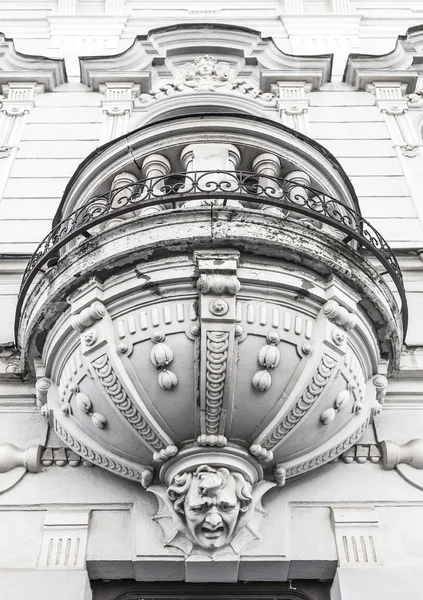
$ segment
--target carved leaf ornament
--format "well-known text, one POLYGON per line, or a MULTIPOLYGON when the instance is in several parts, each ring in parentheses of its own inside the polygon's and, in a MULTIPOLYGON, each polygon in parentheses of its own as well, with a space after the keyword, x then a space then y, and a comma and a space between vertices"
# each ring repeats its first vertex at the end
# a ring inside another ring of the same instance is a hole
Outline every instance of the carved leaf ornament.
POLYGON ((217 92, 228 92, 246 96, 264 104, 271 105, 276 105, 276 98, 274 94, 270 93, 265 93, 259 88, 246 80, 236 78, 236 71, 228 64, 220 62, 213 56, 205 55, 195 59, 194 62, 187 65, 184 72, 176 80, 167 82, 146 94, 142 94, 140 98, 142 103, 146 103, 157 100, 177 94, 186 93, 217 92))

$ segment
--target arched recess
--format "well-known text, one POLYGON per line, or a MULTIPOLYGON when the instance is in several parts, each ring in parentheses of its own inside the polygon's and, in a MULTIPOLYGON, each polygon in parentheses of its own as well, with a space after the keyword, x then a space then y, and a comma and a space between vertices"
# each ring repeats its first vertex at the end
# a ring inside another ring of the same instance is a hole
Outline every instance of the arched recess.
POLYGON ((249 115, 255 117, 272 120, 276 122, 282 123, 280 112, 275 101, 267 106, 259 103, 255 99, 228 93, 202 93, 167 97, 156 103, 149 104, 142 112, 137 111, 132 113, 129 125, 129 131, 131 132, 157 121, 189 114, 201 116, 207 114, 229 113, 241 115, 249 115))

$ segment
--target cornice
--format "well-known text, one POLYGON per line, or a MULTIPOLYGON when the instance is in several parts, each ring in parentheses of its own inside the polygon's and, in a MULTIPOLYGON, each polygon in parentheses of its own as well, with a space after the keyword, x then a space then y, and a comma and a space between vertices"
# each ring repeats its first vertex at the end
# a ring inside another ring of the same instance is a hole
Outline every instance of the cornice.
POLYGON ((349 84, 359 91, 365 89, 366 84, 370 84, 376 81, 383 82, 399 82, 407 84, 407 93, 414 92, 418 77, 423 73, 423 58, 421 54, 421 46, 423 42, 423 26, 421 25, 409 29, 405 35, 399 36, 394 50, 383 55, 350 54, 344 72, 343 81, 349 84))
POLYGON ((147 35, 137 36, 132 46, 122 53, 111 56, 97 57, 80 57, 81 82, 96 90, 101 83, 120 81, 129 81, 140 84, 143 92, 150 82, 160 77, 171 78, 178 66, 188 62, 200 54, 211 51, 220 60, 225 60, 237 66, 240 74, 247 76, 262 84, 264 93, 269 91, 270 85, 280 80, 298 80, 310 82, 316 89, 331 79, 332 55, 308 56, 296 56, 285 53, 277 47, 272 38, 262 38, 259 32, 243 27, 215 24, 196 23, 196 24, 175 25, 152 30, 147 35))
POLYGON ((58 14, 48 15, 47 18, 52 36, 69 36, 67 35, 80 36, 97 36, 121 36, 128 19, 128 14, 86 14, 58 14))
POLYGON ((36 83, 44 86, 46 91, 51 91, 59 85, 67 81, 65 63, 63 59, 52 59, 41 56, 33 56, 21 53, 16 51, 14 43, 12 39, 6 38, 4 34, 0 32, 0 85, 18 82, 36 83))

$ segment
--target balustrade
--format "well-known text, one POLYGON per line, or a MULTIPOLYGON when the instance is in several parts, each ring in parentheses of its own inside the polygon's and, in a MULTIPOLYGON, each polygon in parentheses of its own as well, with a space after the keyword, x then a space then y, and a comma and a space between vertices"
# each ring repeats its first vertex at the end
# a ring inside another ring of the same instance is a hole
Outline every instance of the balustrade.
MULTIPOLYGON (((155 197, 163 195, 166 195, 165 178, 171 173, 171 163, 164 155, 158 154, 153 154, 146 157, 142 164, 142 172, 145 178, 151 180, 152 184, 152 192, 155 197)), ((140 216, 144 216, 162 211, 166 209, 165 204, 160 204, 144 208, 139 211, 140 216)), ((144 188, 140 199, 141 201, 148 191, 144 188)))
MULTIPOLYGON (((186 194, 193 191, 212 192, 218 189, 229 193, 238 190, 239 182, 235 173, 240 163, 241 154, 237 147, 230 144, 207 143, 203 144, 190 144, 181 151, 180 159, 183 170, 190 173, 202 173, 195 181, 187 174, 184 185, 178 190, 180 194, 186 194)), ((220 206, 224 205, 224 199, 212 198, 210 199, 202 199, 181 203, 183 207, 205 206, 209 205, 220 206)), ((227 200, 226 206, 241 208, 243 204, 236 200, 227 200)))
POLYGON ((54 266, 60 258, 85 238, 103 234, 124 223, 174 209, 192 209, 206 207, 226 208, 247 211, 260 211, 267 215, 300 224, 348 244, 355 249, 365 248, 378 258, 393 279, 405 306, 401 275, 393 253, 380 235, 359 213, 348 195, 350 190, 332 182, 341 168, 334 170, 332 163, 324 170, 320 167, 307 169, 307 162, 314 151, 310 146, 306 159, 300 157, 294 162, 284 149, 279 132, 273 153, 267 149, 273 145, 264 143, 258 136, 255 142, 249 129, 244 137, 238 133, 236 145, 226 140, 230 137, 219 131, 189 134, 184 130, 179 134, 173 131, 169 138, 151 141, 139 146, 131 145, 131 157, 126 164, 119 159, 122 171, 111 177, 109 167, 91 183, 89 196, 86 186, 81 186, 73 201, 62 213, 62 218, 43 241, 29 262, 23 280, 22 295, 28 288, 36 273, 43 265, 54 266), (135 165, 140 165, 140 175, 133 171, 135 165), (309 176, 311 172, 322 174, 319 178, 309 176))

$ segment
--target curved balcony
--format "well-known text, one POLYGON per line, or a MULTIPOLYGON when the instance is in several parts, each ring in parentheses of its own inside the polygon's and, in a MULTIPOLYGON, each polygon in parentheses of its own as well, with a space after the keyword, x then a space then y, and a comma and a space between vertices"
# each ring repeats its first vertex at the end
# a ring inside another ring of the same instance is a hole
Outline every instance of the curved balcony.
MULTIPOLYGON (((400 269, 396 259, 388 244, 375 228, 356 210, 323 192, 305 184, 310 180, 305 173, 294 171, 284 178, 270 175, 257 168, 256 172, 228 171, 223 170, 173 173, 137 180, 127 174, 119 175, 118 180, 109 192, 92 198, 55 225, 39 246, 29 261, 23 277, 19 301, 20 306, 34 278, 46 264, 53 265, 59 260, 61 249, 81 236, 85 238, 123 223, 128 218, 142 217, 159 212, 192 207, 209 207, 248 210, 256 209, 283 219, 295 219, 306 227, 331 235, 354 248, 358 252, 366 249, 381 265, 394 283, 401 301, 401 308, 404 331, 408 320, 406 298, 400 269), (120 185, 126 179, 129 183, 120 185)), ((269 163, 274 156, 263 154, 262 163, 269 163)), ((153 161, 158 161, 160 157, 155 156, 153 161)))
POLYGON ((382 405, 389 372, 398 365, 406 307, 400 271, 392 251, 377 231, 361 216, 352 187, 336 160, 309 139, 268 121, 232 115, 207 115, 156 122, 100 149, 85 161, 69 184, 51 233, 46 237, 27 266, 19 301, 16 331, 29 369, 37 374, 37 402, 58 436, 84 459, 152 490, 167 509, 169 518, 190 543, 210 550, 228 544, 260 507, 260 496, 268 489, 331 461, 357 441, 382 405), (181 503, 188 486, 231 479, 244 490, 235 503, 238 512, 227 535, 195 534, 181 515, 181 503), (403 302, 401 314, 384 276, 391 277, 403 302))

